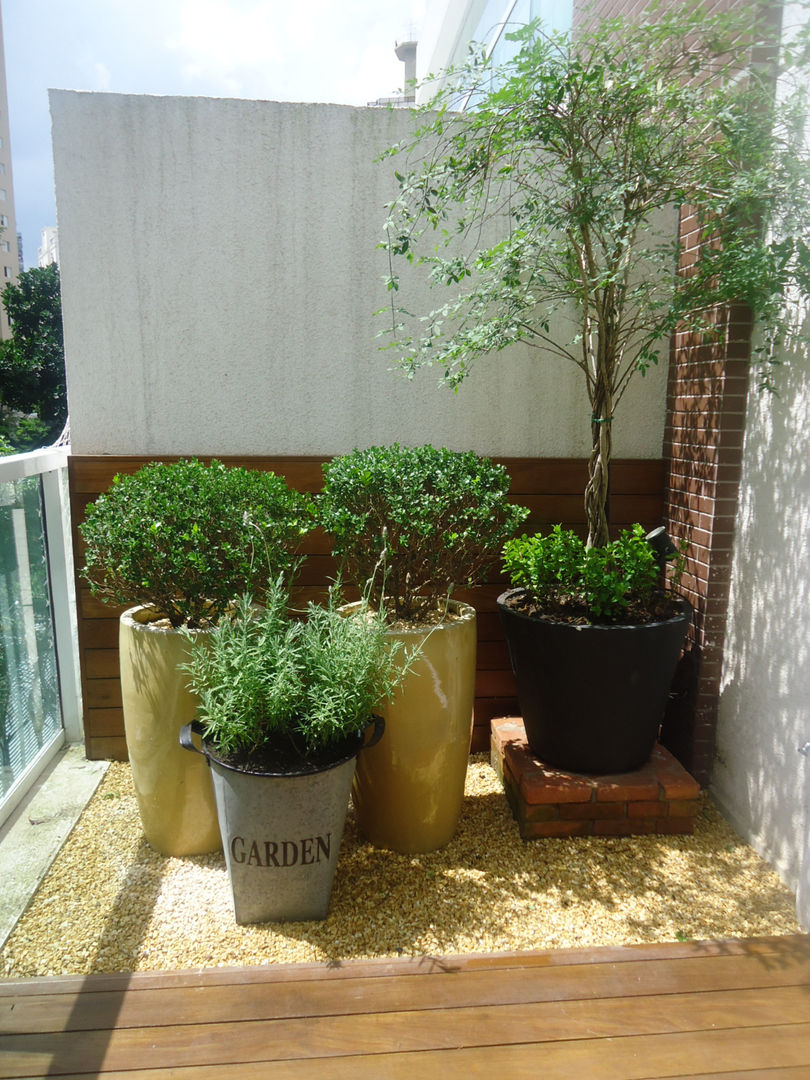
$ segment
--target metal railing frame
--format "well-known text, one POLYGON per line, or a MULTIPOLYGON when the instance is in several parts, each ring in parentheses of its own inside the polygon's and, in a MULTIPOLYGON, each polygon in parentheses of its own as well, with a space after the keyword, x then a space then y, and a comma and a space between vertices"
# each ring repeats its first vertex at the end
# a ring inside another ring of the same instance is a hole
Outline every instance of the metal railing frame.
POLYGON ((64 484, 70 447, 58 446, 0 458, 0 483, 34 477, 40 478, 57 669, 62 726, 61 732, 44 747, 16 780, 0 805, 0 824, 10 815, 44 770, 65 745, 81 742, 83 737, 81 692, 69 503, 64 484))

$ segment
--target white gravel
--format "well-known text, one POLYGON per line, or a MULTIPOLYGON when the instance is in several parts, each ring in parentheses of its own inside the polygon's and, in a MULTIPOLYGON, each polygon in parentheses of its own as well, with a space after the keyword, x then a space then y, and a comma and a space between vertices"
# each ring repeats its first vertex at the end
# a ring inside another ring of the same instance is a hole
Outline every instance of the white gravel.
POLYGON ((732 830, 705 795, 694 836, 521 840, 496 775, 483 754, 472 757, 462 818, 455 838, 444 850, 427 855, 403 856, 373 848, 358 836, 350 810, 328 918, 324 922, 236 926, 223 857, 165 858, 152 851, 142 837, 128 765, 114 763, 0 956, 0 976, 15 977, 176 969, 407 955, 417 956, 797 933, 793 896, 777 876, 732 830))

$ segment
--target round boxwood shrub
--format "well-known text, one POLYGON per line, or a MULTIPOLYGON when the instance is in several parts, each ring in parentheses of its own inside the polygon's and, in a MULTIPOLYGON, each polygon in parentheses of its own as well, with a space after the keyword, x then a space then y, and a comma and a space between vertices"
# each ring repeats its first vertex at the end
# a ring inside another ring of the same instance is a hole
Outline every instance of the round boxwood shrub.
POLYGON ((193 458, 172 464, 150 463, 131 475, 116 475, 111 488, 87 507, 85 521, 78 527, 86 546, 84 573, 95 596, 118 605, 143 604, 152 607, 175 627, 185 626, 192 629, 218 620, 236 598, 249 591, 260 602, 269 580, 291 575, 299 542, 314 524, 311 499, 290 489, 284 479, 273 473, 228 466, 214 459, 208 466, 193 458))
POLYGON ((392 615, 398 619, 437 621, 453 587, 479 583, 504 544, 529 512, 508 502, 509 477, 504 467, 471 452, 458 452, 426 445, 409 449, 396 444, 353 451, 324 465, 324 487, 318 503, 321 525, 333 537, 335 554, 340 560, 344 579, 363 587, 376 607, 386 595, 392 615))

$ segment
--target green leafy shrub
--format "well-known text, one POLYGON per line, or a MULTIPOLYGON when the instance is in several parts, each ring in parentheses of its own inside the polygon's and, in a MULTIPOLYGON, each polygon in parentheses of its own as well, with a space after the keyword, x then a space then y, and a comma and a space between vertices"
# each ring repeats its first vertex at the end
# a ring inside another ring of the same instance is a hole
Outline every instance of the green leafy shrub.
POLYGON ((456 452, 427 445, 410 449, 396 445, 352 451, 324 466, 325 483, 319 506, 321 524, 334 539, 334 548, 346 580, 368 587, 371 604, 380 606, 384 594, 389 597, 393 616, 399 619, 438 620, 438 610, 455 585, 468 585, 480 581, 502 546, 528 514, 528 510, 508 503, 509 476, 503 467, 469 452, 456 452))
POLYGON ((643 620, 642 610, 650 607, 659 582, 660 571, 655 553, 646 538, 643 526, 636 524, 631 531, 624 530, 618 540, 604 546, 588 548, 575 533, 556 525, 549 535, 524 536, 508 541, 504 547, 504 565, 513 587, 525 589, 544 614, 585 622, 615 622, 643 620))
POLYGON ((232 613, 220 620, 203 642, 192 643, 191 661, 183 667, 190 674, 190 687, 199 697, 198 714, 204 737, 218 755, 264 758, 267 762, 316 758, 366 729, 376 708, 394 693, 415 654, 406 654, 400 642, 387 640, 385 611, 372 611, 363 603, 350 614, 340 611, 337 589, 331 590, 327 606, 309 604, 304 621, 290 616, 287 591, 277 582, 268 589, 262 609, 255 609, 248 594, 239 599, 232 613))
POLYGON ((311 500, 291 490, 282 478, 272 473, 227 466, 216 460, 206 465, 193 458, 172 464, 151 463, 130 476, 117 474, 110 489, 87 507, 86 519, 79 527, 86 549, 84 573, 95 596, 119 605, 140 603, 151 606, 174 627, 196 628, 208 622, 216 622, 232 602, 246 590, 260 598, 267 580, 292 573, 297 545, 313 523, 311 500))

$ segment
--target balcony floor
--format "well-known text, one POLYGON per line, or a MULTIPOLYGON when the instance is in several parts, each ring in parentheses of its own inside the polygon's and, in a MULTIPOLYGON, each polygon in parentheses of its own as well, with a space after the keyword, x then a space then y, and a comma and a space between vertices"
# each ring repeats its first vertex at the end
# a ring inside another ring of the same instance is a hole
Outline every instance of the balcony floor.
POLYGON ((89 1076, 138 1080, 212 1080, 260 1077, 377 1080, 491 1077, 608 1080, 675 1077, 798 1080, 810 1077, 810 936, 796 935, 756 939, 414 959, 12 980, 0 983, 0 1077, 89 1076))

